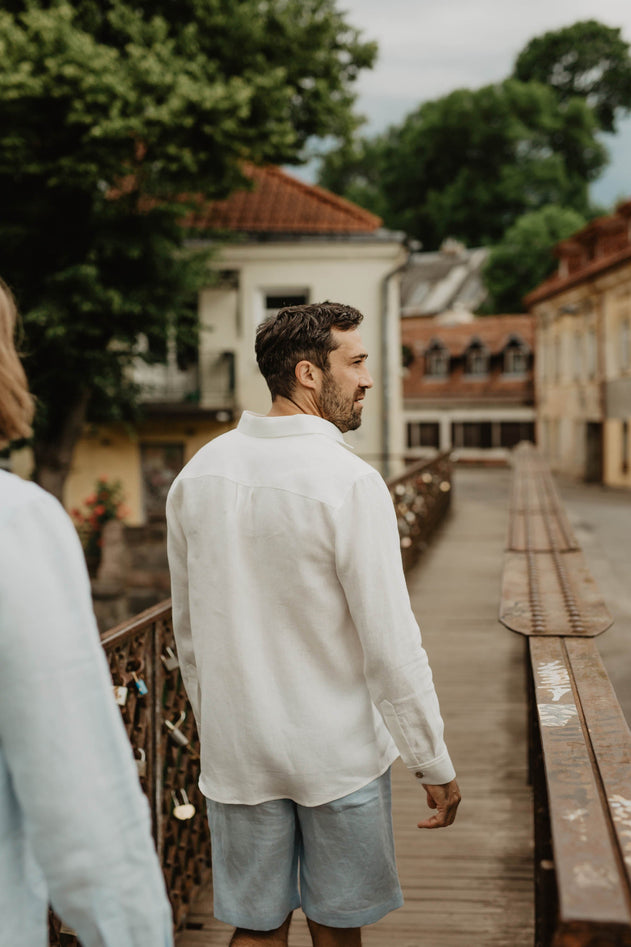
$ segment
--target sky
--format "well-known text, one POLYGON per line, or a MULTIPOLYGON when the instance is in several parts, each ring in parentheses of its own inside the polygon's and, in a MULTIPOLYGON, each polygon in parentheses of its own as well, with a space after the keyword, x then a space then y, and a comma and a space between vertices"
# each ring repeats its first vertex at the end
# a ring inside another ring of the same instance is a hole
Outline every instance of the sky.
MULTIPOLYGON (((631 0, 464 0, 337 0, 338 9, 345 11, 347 21, 361 31, 364 39, 377 40, 380 55, 374 68, 361 73, 356 86, 358 94, 357 111, 368 119, 362 134, 376 133, 400 121, 423 101, 445 95, 457 88, 476 88, 506 78, 511 72, 515 58, 532 37, 570 25, 580 20, 595 19, 609 26, 621 28, 623 39, 631 44, 631 0)), ((603 140, 611 154, 611 163, 599 180, 592 185, 592 199, 608 207, 623 197, 631 198, 631 120, 630 116, 618 122, 617 136, 603 135, 603 140)))

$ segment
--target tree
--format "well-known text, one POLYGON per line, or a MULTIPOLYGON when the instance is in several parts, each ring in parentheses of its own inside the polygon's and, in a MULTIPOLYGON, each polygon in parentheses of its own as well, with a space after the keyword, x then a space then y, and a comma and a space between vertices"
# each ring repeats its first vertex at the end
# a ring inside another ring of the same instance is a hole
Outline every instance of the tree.
POLYGON ((373 138, 364 138, 353 141, 341 148, 331 149, 324 155, 319 172, 319 182, 321 186, 337 194, 343 195, 349 200, 383 218, 389 217, 389 206, 383 190, 381 177, 383 168, 382 156, 386 139, 385 135, 373 138))
POLYGON ((609 27, 595 20, 586 20, 556 31, 551 31, 532 39, 517 57, 513 73, 513 77, 523 82, 543 82, 554 90, 561 103, 565 104, 573 97, 581 97, 592 108, 601 129, 607 132, 614 132, 616 114, 631 110, 631 60, 628 44, 621 38, 621 29, 609 27))
POLYGON ((587 104, 573 97, 561 109, 553 89, 539 83, 508 80, 473 91, 464 89, 423 104, 402 122, 380 137, 357 146, 350 165, 345 167, 338 155, 325 160, 322 181, 345 183, 345 195, 363 184, 371 209, 381 211, 388 226, 403 229, 429 249, 437 247, 449 235, 473 245, 495 243, 519 216, 554 202, 583 214, 589 213, 588 186, 606 164, 606 151, 596 138, 596 122, 587 104))
POLYGON ((201 193, 208 199, 223 197, 244 180, 240 170, 245 159, 257 163, 298 161, 312 135, 328 135, 343 143, 354 129, 352 84, 360 69, 370 66, 376 53, 326 0, 139 0, 131 6, 122 0, 5 0, 0 11, 0 240, 3 276, 14 287, 23 315, 28 374, 39 403, 34 446, 38 481, 60 496, 75 444, 86 417, 117 418, 129 412, 136 396, 125 369, 137 352, 137 338, 143 332, 157 352, 174 324, 181 339, 190 341, 195 331, 197 289, 207 278, 207 260, 186 250, 183 220, 188 200, 177 195, 201 193))
POLYGON ((490 295, 484 306, 485 311, 493 313, 519 313, 524 311, 523 297, 545 279, 554 271, 556 263, 552 250, 555 244, 571 235, 585 225, 586 219, 573 210, 551 204, 521 216, 509 227, 501 241, 493 248, 484 270, 484 280, 490 295))

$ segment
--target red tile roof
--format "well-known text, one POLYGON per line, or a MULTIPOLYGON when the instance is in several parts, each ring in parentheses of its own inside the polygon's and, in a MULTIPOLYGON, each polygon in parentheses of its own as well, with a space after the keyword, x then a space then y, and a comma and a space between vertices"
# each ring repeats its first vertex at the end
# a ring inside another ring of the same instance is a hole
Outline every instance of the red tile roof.
POLYGON ((246 233, 331 234, 372 233, 383 223, 380 218, 352 203, 322 188, 304 183, 274 165, 262 168, 247 165, 243 171, 253 184, 253 189, 235 191, 225 200, 205 203, 187 223, 195 227, 246 233))
POLYGON ((496 315, 479 317, 470 322, 448 325, 442 325, 431 319, 419 317, 408 317, 402 320, 402 342, 412 348, 416 354, 423 354, 434 339, 440 340, 453 357, 461 356, 474 339, 479 339, 492 355, 501 353, 512 335, 517 335, 532 350, 534 346, 534 317, 530 315, 496 315))
POLYGON ((413 351, 414 359, 404 377, 403 390, 405 402, 458 403, 505 403, 531 405, 533 400, 533 374, 532 367, 524 376, 514 377, 504 374, 498 358, 511 338, 517 336, 532 352, 534 348, 534 317, 529 315, 499 315, 477 318, 468 323, 441 325, 431 318, 414 317, 402 319, 402 342, 413 351), (466 374, 462 356, 473 340, 479 340, 495 359, 487 375, 474 380, 466 374), (433 340, 440 341, 453 359, 448 376, 443 379, 425 375, 425 355, 433 340))
POLYGON ((628 263, 631 259, 631 199, 618 205, 613 214, 597 218, 565 240, 556 244, 554 251, 560 262, 557 271, 523 298, 525 303, 529 307, 576 285, 589 280, 608 270, 628 263))

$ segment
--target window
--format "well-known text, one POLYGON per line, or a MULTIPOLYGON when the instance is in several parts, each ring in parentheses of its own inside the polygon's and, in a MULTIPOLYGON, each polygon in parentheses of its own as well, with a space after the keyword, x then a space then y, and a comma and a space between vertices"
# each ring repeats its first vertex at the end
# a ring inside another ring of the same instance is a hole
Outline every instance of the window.
POLYGON ((309 302, 309 293, 306 288, 293 288, 268 290, 263 293, 263 311, 260 322, 276 314, 280 309, 291 306, 302 305, 309 302))
POLYGON ((631 362, 631 358, 630 343, 631 339, 629 318, 624 318, 620 324, 619 333, 619 344, 620 372, 626 372, 630 368, 631 362))
POLYGON ((449 354, 443 349, 433 349, 425 355, 425 374, 430 378, 447 378, 449 371, 449 354))
POLYGON ((573 336, 574 346, 573 360, 574 364, 574 379, 579 380, 583 375, 583 347, 582 336, 578 331, 573 336))
POLYGON ((489 359, 488 352, 478 340, 471 343, 465 355, 465 373, 470 376, 483 377, 488 374, 489 366, 489 359))
POLYGON ((525 344, 519 339, 515 337, 510 340, 504 349, 503 368, 505 374, 518 375, 523 375, 528 371, 529 365, 529 351, 525 344))
POLYGON ((487 449, 492 447, 492 423, 489 421, 482 421, 478 422, 452 422, 452 447, 477 448, 487 449))
POLYGON ((450 357, 448 352, 444 346, 438 342, 433 342, 425 355, 425 375, 431 378, 447 378, 449 371, 450 357))
POLYGON ((586 356, 587 368, 588 376, 593 379, 596 375, 597 367, 596 339, 596 333, 594 329, 590 329, 587 335, 586 343, 587 347, 586 356))
POLYGON ((516 421, 510 422, 500 422, 500 446, 506 448, 512 448, 522 441, 526 441, 535 442, 535 437, 534 422, 516 421))
POLYGON ((439 422, 409 422, 407 425, 407 444, 408 448, 427 447, 439 449, 439 422))
POLYGON ((553 376, 555 380, 559 381, 561 377, 561 341, 559 336, 557 334, 553 344, 553 376))

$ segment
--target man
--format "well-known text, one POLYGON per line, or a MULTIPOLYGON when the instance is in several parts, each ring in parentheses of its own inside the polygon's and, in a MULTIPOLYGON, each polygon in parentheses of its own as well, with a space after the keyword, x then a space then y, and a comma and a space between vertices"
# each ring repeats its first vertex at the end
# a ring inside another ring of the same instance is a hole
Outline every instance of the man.
POLYGON ((200 788, 208 799, 216 918, 236 926, 231 945, 286 944, 292 910, 303 905, 315 947, 354 947, 361 944, 360 928, 402 905, 394 858, 388 772, 398 754, 425 787, 432 815, 418 826, 434 828, 452 823, 460 798, 448 752, 429 666, 405 586, 394 509, 385 483, 375 470, 351 452, 341 434, 360 426, 365 394, 373 385, 359 331, 362 314, 347 305, 327 303, 286 308, 258 327, 256 356, 273 398, 267 417, 244 412, 237 429, 208 443, 174 481, 167 503, 175 632, 184 680, 202 740, 200 788))

